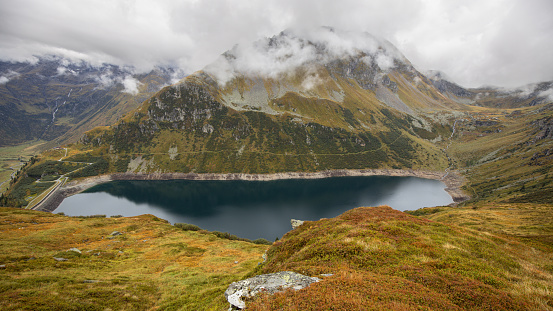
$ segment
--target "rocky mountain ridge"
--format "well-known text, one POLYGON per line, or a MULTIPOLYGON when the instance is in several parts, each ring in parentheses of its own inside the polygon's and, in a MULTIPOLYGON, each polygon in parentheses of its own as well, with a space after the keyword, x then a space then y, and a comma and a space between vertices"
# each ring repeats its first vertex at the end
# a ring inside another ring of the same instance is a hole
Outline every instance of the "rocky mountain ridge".
POLYGON ((553 81, 550 81, 527 85, 516 88, 482 87, 476 88, 465 88, 451 81, 444 73, 437 71, 429 71, 425 74, 431 80, 433 85, 443 94, 452 100, 461 103, 472 105, 496 108, 519 108, 550 103, 553 99, 553 81))

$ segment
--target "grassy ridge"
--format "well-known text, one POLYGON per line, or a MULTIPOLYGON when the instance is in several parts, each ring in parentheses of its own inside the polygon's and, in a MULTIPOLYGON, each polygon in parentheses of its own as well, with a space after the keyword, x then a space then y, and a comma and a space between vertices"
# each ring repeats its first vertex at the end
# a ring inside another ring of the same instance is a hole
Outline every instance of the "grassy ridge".
POLYGON ((543 204, 485 203, 459 208, 443 207, 422 209, 411 213, 436 221, 451 223, 487 234, 497 235, 510 240, 514 240, 527 246, 523 248, 506 248, 519 258, 520 268, 517 274, 509 276, 512 283, 512 292, 527 296, 535 303, 537 310, 553 310, 553 225, 551 221, 553 217, 553 205, 543 204))
POLYGON ((551 267, 547 264, 551 258, 551 252, 532 248, 512 237, 483 232, 415 217, 384 207, 353 209, 335 218, 307 223, 287 234, 269 249, 268 260, 256 273, 264 273, 289 270, 314 276, 331 273, 332 275, 302 291, 290 291, 272 296, 263 296, 250 303, 248 310, 273 310, 277 309, 296 310, 381 310, 385 309, 402 310, 419 309, 442 310, 523 310, 534 309, 549 310, 553 308, 553 301, 550 292, 553 288, 551 267))
POLYGON ((248 302, 248 310, 357 310, 408 310, 412 309, 449 310, 553 310, 553 250, 551 246, 553 207, 528 204, 506 204, 474 206, 462 208, 441 207, 418 210, 409 215, 386 207, 358 208, 331 219, 309 222, 288 233, 268 249, 268 262, 258 266, 266 246, 245 242, 218 238, 219 234, 208 233, 190 225, 174 226, 151 215, 125 218, 80 218, 8 208, 0 208, 0 228, 2 232, 0 266, 0 309, 5 310, 150 310, 227 310, 223 292, 231 282, 257 274, 289 270, 323 278, 320 282, 300 291, 289 291, 271 296, 260 296, 248 302), (81 254, 69 250, 77 247, 81 254), (123 235, 110 235, 117 230, 123 235), (54 257, 68 259, 58 262, 54 257))
POLYGON ((2 236, 0 247, 3 251, 0 255, 0 279, 0 309, 5 310, 147 310, 155 308, 166 310, 226 310, 227 303, 222 295, 228 284, 241 278, 256 266, 267 247, 246 242, 221 239, 210 233, 199 231, 184 231, 150 215, 126 218, 74 218, 40 212, 9 208, 0 208, 0 229, 2 236), (120 231, 123 235, 111 236, 113 231, 120 231), (56 261, 54 257, 67 259, 67 261, 56 261), (68 250, 77 247, 81 253, 68 250))

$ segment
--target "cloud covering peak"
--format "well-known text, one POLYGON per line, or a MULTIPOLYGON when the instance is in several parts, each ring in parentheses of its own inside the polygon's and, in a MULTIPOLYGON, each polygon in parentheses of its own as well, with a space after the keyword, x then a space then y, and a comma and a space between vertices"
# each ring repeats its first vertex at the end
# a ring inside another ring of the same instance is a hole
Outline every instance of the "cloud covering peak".
POLYGON ((213 76, 220 84, 224 84, 236 76, 259 76, 267 78, 276 78, 281 75, 293 73, 293 70, 303 66, 308 66, 314 63, 325 64, 334 60, 354 56, 359 57, 370 65, 374 63, 382 70, 386 71, 394 67, 396 61, 407 62, 404 56, 390 43, 385 40, 371 35, 365 32, 342 31, 327 27, 318 27, 311 29, 288 29, 275 36, 244 44, 236 45, 230 50, 221 55, 216 61, 205 67, 204 71, 213 76))
MULTIPOLYGON (((207 1, 187 0, 78 0, 2 0, 0 4, 0 60, 37 61, 36 56, 59 55, 74 61, 82 60, 94 65, 106 63, 134 67, 137 71, 146 72, 157 66, 175 66, 189 73, 201 69, 234 45, 248 43, 262 37, 269 37, 285 29, 307 29, 327 25, 347 31, 368 32, 387 39, 400 49, 412 63, 420 69, 436 69, 447 73, 456 83, 470 87, 484 84, 511 87, 547 80, 553 80, 553 59, 550 55, 553 45, 553 0, 373 0, 369 1, 355 0, 330 1, 326 0, 270 0, 262 1, 240 0, 211 0, 207 1)), ((386 59, 381 59, 381 64, 386 65, 386 59)))

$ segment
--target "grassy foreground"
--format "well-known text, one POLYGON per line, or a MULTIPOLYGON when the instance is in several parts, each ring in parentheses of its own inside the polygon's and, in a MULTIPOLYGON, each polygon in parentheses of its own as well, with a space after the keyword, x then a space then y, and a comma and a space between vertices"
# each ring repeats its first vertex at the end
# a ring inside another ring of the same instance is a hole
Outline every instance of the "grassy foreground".
POLYGON ((553 249, 551 241, 553 230, 553 206, 529 204, 489 204, 461 208, 437 207, 403 213, 384 206, 353 209, 335 218, 306 222, 269 247, 245 242, 222 239, 206 231, 185 231, 151 215, 122 218, 78 218, 12 208, 0 208, 0 248, 0 310, 225 310, 229 307, 222 294, 230 283, 253 275, 287 270, 318 277, 323 280, 299 291, 289 291, 271 296, 258 296, 247 303, 247 310, 553 310, 553 249), (262 255, 268 248, 268 261, 260 266, 262 255), (78 248, 82 253, 74 252, 70 248, 78 248), (123 235, 111 235, 117 230, 123 235))
MULTIPOLYGON (((324 274, 333 274, 301 291, 288 291, 282 294, 257 298, 249 304, 248 310, 553 310, 553 257, 550 248, 533 248, 516 236, 471 229, 414 216, 383 206, 351 210, 335 218, 305 223, 297 229, 288 233, 271 247, 268 253, 268 262, 258 269, 257 274, 289 270, 313 276, 324 274)), ((549 208, 545 212, 551 221, 553 209, 549 208)), ((476 218, 488 219, 484 213, 476 218)), ((491 228, 482 223, 482 228, 491 228)), ((549 225, 548 234, 552 232, 549 225)))
POLYGON ((260 262, 267 246, 244 242, 221 239, 210 233, 199 231, 185 231, 151 215, 123 218, 77 218, 12 208, 0 208, 0 266, 0 310, 224 310, 228 305, 222 294, 229 284, 242 278, 260 262), (112 236, 113 231, 120 231, 122 235, 112 236), (81 253, 68 250, 76 247, 81 253), (54 258, 63 258, 67 261, 58 261, 54 258))

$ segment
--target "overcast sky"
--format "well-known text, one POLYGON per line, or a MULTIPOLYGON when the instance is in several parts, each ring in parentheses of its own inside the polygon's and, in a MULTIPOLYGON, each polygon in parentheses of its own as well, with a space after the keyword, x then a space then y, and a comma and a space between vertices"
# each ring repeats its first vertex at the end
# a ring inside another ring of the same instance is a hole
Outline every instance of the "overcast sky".
POLYGON ((75 60, 81 59, 97 64, 104 62, 134 66, 142 72, 156 65, 177 65, 189 73, 201 69, 236 44, 254 41, 262 37, 270 37, 288 28, 301 29, 322 26, 330 26, 346 31, 365 31, 389 40, 420 70, 436 69, 444 72, 456 82, 467 87, 486 85, 513 87, 540 81, 553 80, 553 0, 547 0, 347 0, 191 0, 187 1, 157 0, 146 1, 142 0, 0 0, 0 60, 30 60, 34 55, 59 54, 75 60))

